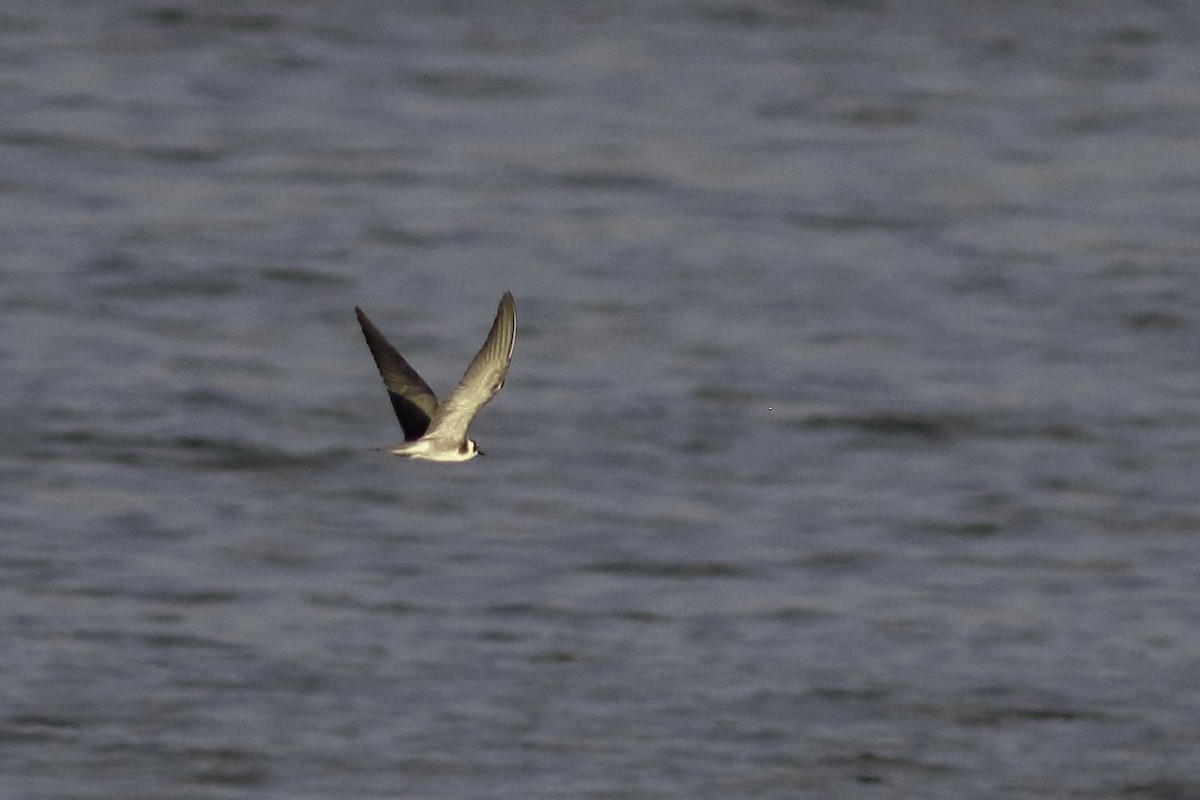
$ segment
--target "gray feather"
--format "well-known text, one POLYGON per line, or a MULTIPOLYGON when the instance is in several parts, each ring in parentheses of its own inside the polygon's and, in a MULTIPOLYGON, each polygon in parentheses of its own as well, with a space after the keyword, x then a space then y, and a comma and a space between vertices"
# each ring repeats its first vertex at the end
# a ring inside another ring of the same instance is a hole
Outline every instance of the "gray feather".
POLYGON ((436 409, 425 436, 456 441, 465 439, 468 426, 483 406, 491 400, 503 385, 511 362, 516 330, 516 314, 514 298, 510 292, 505 292, 499 304, 496 316, 484 344, 472 360, 459 383, 436 409))

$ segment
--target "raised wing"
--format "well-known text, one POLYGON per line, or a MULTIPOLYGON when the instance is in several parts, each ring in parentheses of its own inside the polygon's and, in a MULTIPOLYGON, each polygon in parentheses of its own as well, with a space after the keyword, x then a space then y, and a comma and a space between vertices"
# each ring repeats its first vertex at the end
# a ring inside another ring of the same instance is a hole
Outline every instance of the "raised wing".
POLYGON ((426 435, 431 438, 443 438, 459 441, 465 438, 468 427, 481 408, 488 403, 503 385, 511 360, 516 330, 515 302, 510 292, 505 292, 500 301, 497 313, 485 342, 468 367, 462 379, 437 409, 426 435))
POLYGON ((387 390, 406 442, 420 438, 429 427, 431 419, 438 408, 438 401, 432 390, 408 363, 391 345, 361 310, 355 306, 355 312, 364 336, 387 390))

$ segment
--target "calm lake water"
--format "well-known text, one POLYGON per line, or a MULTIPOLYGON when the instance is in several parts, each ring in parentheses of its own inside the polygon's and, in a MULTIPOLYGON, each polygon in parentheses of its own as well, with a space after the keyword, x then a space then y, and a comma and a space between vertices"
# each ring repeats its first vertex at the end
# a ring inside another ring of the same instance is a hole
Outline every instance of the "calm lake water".
POLYGON ((23 2, 0 12, 0 798, 18 800, 503 799, 1098 798, 1194 800, 1200 792, 1200 8, 1181 2, 922 3, 659 0, 648 2, 23 2), (450 389, 481 342, 505 288, 516 294, 520 329, 507 386, 471 429, 489 456, 458 466, 411 463, 377 452, 400 435, 352 310, 359 303, 438 391, 450 389))

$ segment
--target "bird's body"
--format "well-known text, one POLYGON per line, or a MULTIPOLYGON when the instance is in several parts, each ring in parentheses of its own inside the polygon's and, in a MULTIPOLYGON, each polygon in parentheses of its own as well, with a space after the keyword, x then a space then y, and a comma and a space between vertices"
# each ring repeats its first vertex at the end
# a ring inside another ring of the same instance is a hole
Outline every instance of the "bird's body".
POLYGON ((365 339, 382 377, 404 435, 404 441, 387 449, 393 454, 410 458, 444 462, 462 462, 482 454, 475 442, 466 436, 469 425, 478 412, 502 388, 511 360, 516 329, 515 301, 507 291, 501 299, 497 313, 485 342, 468 367, 461 381, 440 403, 430 387, 385 338, 357 306, 355 311, 365 339))

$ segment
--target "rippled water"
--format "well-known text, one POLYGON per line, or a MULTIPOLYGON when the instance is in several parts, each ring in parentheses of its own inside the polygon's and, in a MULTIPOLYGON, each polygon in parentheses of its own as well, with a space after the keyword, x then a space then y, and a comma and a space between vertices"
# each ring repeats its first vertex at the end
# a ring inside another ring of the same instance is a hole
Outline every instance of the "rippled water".
POLYGON ((1192 798, 1200 796, 1200 495, 1200 18, 1187 3, 726 3, 120 3, 15 2, 0 12, 0 423, 0 796, 16 798, 1192 798), (472 428, 488 456, 458 467, 410 463, 376 452, 399 434, 351 310, 360 303, 437 390, 448 390, 477 349, 503 289, 517 295, 520 329, 508 385, 472 428))

